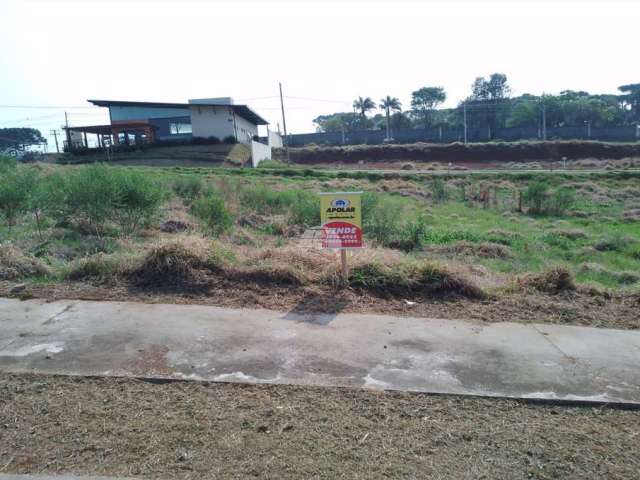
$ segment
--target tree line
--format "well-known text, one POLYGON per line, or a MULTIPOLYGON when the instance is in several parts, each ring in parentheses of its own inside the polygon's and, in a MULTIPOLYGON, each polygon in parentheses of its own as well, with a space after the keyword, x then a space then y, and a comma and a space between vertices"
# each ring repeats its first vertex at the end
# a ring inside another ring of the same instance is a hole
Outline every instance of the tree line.
POLYGON ((371 97, 359 97, 353 101, 353 112, 339 112, 318 116, 313 120, 318 132, 328 132, 373 129, 387 129, 387 138, 391 138, 393 129, 404 128, 463 128, 465 124, 470 129, 486 129, 490 138, 498 129, 512 127, 532 128, 579 127, 607 127, 633 125, 640 123, 640 83, 619 86, 619 94, 591 94, 585 91, 566 90, 557 95, 540 95, 524 94, 513 98, 506 74, 494 73, 487 77, 479 77, 472 83, 470 95, 454 108, 437 109, 447 98, 445 88, 438 86, 426 86, 412 92, 410 105, 405 109, 397 97, 387 96, 376 103, 371 97))

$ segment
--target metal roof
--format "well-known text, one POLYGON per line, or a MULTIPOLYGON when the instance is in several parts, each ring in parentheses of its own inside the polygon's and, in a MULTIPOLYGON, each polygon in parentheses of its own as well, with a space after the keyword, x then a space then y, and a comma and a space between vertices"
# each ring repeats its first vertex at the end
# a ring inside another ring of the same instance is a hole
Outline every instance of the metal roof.
POLYGON ((217 106, 233 108, 234 112, 238 115, 256 125, 268 125, 269 123, 246 105, 238 104, 208 103, 200 103, 196 104, 180 103, 146 102, 110 100, 109 100, 88 99, 88 102, 100 107, 121 106, 160 108, 166 108, 187 109, 196 106, 217 106))

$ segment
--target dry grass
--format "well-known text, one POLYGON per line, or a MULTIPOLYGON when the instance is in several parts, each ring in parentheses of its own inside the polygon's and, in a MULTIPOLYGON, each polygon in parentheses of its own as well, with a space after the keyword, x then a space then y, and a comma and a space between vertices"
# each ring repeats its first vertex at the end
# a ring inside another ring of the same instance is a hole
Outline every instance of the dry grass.
POLYGON ((474 243, 466 241, 460 241, 452 244, 433 247, 432 250, 442 254, 457 255, 474 256, 484 258, 510 258, 512 255, 510 249, 504 245, 490 242, 474 243))
POLYGON ((571 240, 586 239, 588 236, 583 230, 579 229, 551 229, 549 233, 566 238, 571 240))
POLYGON ((541 273, 535 273, 527 274, 517 279, 517 284, 521 289, 526 290, 530 289, 546 293, 555 294, 568 291, 575 291, 576 287, 573 276, 569 270, 564 267, 555 267, 541 273))
POLYGON ((622 213, 622 220, 626 222, 631 222, 640 221, 640 208, 636 209, 633 209, 627 210, 622 213))
POLYGON ((98 253, 78 259, 71 263, 66 276, 69 280, 77 281, 84 280, 93 280, 104 281, 109 280, 116 276, 127 273, 130 266, 122 255, 110 255, 103 253, 98 253))
POLYGON ((129 379, 0 374, 0 426, 2 433, 0 465, 4 473, 107 475, 129 477, 198 479, 202 478, 353 479, 425 478, 444 479, 636 479, 640 464, 637 453, 640 412, 610 409, 533 405, 519 401, 348 389, 185 382, 158 384, 129 379))
POLYGON ((0 280, 14 280, 28 277, 43 276, 51 274, 49 267, 39 259, 30 255, 26 255, 23 251, 10 243, 0 244, 0 280))

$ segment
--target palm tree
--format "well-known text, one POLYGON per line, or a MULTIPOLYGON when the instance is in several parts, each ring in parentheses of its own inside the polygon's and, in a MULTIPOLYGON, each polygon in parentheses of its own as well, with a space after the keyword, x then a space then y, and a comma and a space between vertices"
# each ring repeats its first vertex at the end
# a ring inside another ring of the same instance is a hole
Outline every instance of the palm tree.
POLYGON ((360 113, 360 117, 364 126, 366 118, 366 113, 370 110, 376 109, 376 106, 372 99, 369 97, 364 98, 360 96, 353 103, 353 108, 360 113))
POLYGON ((397 97, 391 97, 387 95, 385 98, 381 99, 379 104, 380 108, 385 110, 386 118, 386 140, 391 140, 390 111, 401 111, 401 103, 397 97))

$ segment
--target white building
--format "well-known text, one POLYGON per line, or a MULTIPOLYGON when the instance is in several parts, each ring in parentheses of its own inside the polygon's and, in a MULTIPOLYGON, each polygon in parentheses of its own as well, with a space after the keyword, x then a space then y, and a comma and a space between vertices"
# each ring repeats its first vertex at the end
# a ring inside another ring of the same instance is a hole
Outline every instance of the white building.
POLYGON ((221 141, 231 137, 237 141, 249 145, 254 137, 258 136, 258 125, 268 125, 267 121, 246 105, 234 103, 233 99, 229 97, 192 99, 185 103, 173 103, 97 100, 88 100, 94 105, 109 108, 110 125, 95 125, 83 127, 71 127, 69 131, 79 133, 92 133, 100 136, 109 135, 115 144, 119 144, 142 141, 149 143, 158 141, 187 140, 191 138, 202 138, 209 139, 214 137, 221 141))

